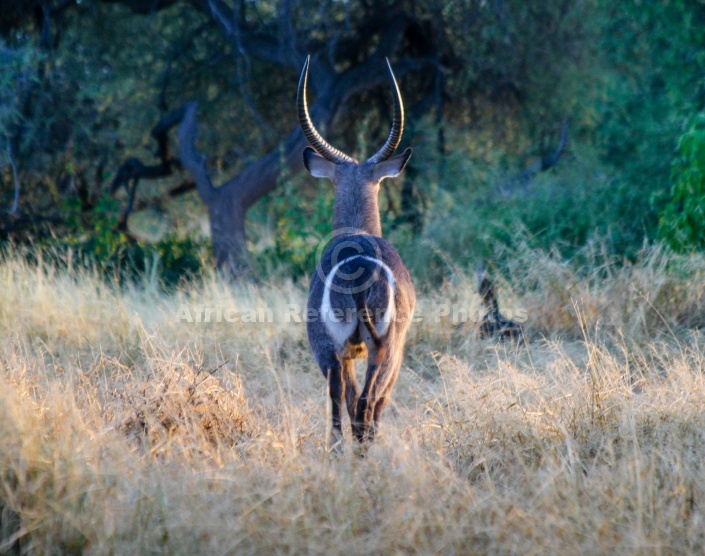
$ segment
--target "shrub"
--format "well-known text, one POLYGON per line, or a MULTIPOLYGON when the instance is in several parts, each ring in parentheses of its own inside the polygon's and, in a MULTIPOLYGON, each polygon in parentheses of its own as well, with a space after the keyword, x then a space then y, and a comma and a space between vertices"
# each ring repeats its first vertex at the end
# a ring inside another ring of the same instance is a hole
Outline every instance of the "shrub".
POLYGON ((671 176, 671 200, 660 214, 659 231, 662 237, 675 249, 680 251, 705 247, 704 211, 705 207, 705 113, 700 113, 694 119, 689 129, 681 137, 678 143, 676 158, 672 161, 671 176))

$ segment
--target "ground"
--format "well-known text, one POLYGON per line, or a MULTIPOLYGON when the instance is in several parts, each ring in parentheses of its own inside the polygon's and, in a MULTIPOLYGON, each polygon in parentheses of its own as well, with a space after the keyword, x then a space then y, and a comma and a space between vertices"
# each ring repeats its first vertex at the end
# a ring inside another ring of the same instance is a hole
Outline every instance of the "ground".
POLYGON ((45 262, 28 263, 22 253, 6 252, 0 269, 0 552, 126 554, 412 553, 429 554, 494 553, 696 553, 705 549, 705 340, 699 330, 705 311, 705 258, 676 256, 653 246, 633 262, 596 260, 586 265, 561 261, 549 253, 527 252, 497 284, 503 311, 526 311, 527 346, 479 340, 474 322, 454 323, 453 305, 473 316, 481 305, 471 276, 452 268, 445 286, 419 293, 420 320, 412 325, 405 362, 378 442, 361 458, 354 456, 349 432, 342 454, 329 450, 329 411, 325 384, 307 346, 304 324, 282 316, 305 304, 305 285, 279 282, 234 286, 211 274, 168 293, 149 281, 119 286, 76 264, 63 269, 45 262), (264 307, 272 311, 257 322, 241 322, 264 307), (211 307, 211 322, 201 322, 211 307))

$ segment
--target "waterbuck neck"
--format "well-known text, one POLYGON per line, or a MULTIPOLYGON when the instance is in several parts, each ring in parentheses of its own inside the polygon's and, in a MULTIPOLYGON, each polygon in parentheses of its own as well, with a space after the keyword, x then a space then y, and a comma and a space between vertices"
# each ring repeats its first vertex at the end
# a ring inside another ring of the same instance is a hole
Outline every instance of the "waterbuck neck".
POLYGON ((334 220, 333 224, 334 230, 349 228, 356 229, 371 235, 381 237, 382 233, 378 201, 378 195, 379 185, 373 181, 370 169, 362 165, 342 164, 336 173, 336 190, 334 208, 334 220))

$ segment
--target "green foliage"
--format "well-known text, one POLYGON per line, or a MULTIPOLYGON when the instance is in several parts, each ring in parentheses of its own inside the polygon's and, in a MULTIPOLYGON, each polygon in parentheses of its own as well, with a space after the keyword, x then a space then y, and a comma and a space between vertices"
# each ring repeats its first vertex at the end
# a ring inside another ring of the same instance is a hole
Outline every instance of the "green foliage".
MULTIPOLYGON (((374 10, 403 9, 416 23, 404 37, 398 58, 435 59, 445 69, 443 114, 409 118, 405 139, 416 150, 404 179, 414 179, 414 198, 426 227, 416 236, 400 212, 401 179, 384 185, 381 202, 384 229, 420 278, 434 284, 443 280, 448 259, 469 267, 528 236, 538 248, 557 246, 567 257, 598 236, 616 253, 629 257, 659 232, 676 247, 699 246, 700 199, 691 193, 697 168, 694 160, 684 161, 683 146, 671 172, 673 198, 666 209, 671 154, 687 116, 705 109, 705 33, 705 3, 682 0, 572 1, 550 0, 539 5, 516 0, 499 2, 422 0, 414 3, 385 0, 367 3, 332 2, 311 9, 311 3, 244 2, 242 20, 266 33, 279 28, 286 12, 288 39, 297 44, 338 45, 329 54, 340 70, 364 58, 375 46, 374 41, 348 59, 363 23, 374 19, 374 10), (555 145, 557 126, 569 116, 573 119, 568 152, 555 168, 536 177, 526 191, 502 193, 500 185, 555 145), (414 34, 442 37, 437 52, 420 51, 414 34)), ((166 198, 163 192, 184 177, 142 183, 137 200, 166 214, 167 239, 148 245, 115 231, 124 200, 106 198, 107 182, 121 161, 133 155, 150 164, 154 160, 149 130, 159 117, 157 98, 172 108, 187 98, 199 98, 200 149, 209 156, 214 183, 221 183, 280 142, 294 127, 291 93, 297 76, 255 56, 242 56, 207 15, 184 1, 153 9, 148 18, 131 11, 128 2, 83 2, 52 13, 51 47, 42 39, 31 11, 12 18, 13 29, 0 45, 0 163, 7 163, 7 142, 14 133, 20 140, 15 154, 22 190, 21 205, 61 223, 48 231, 64 240, 45 240, 78 249, 107 272, 145 273, 158 260, 165 284, 196 271, 206 257, 202 245, 196 238, 206 211, 202 206, 189 211, 185 198, 166 198)), ((308 275, 313 267, 317 242, 330 231, 333 191, 320 182, 285 178, 275 192, 260 201, 247 215, 253 262, 261 274, 308 275)), ((346 112, 324 136, 333 144, 357 156, 370 155, 387 136, 387 90, 375 89, 351 96, 346 112)), ((399 75, 409 114, 426 101, 427 75, 417 70, 399 75)), ((3 208, 10 205, 13 178, 6 164, 0 175, 3 208)))
POLYGON ((677 154, 672 163, 671 170, 671 199, 661 213, 659 223, 659 232, 674 249, 681 251, 692 249, 701 249, 705 247, 705 113, 700 113, 695 118, 689 130, 682 135, 678 143, 677 154))
MULTIPOLYGON (((150 162, 154 154, 144 149, 150 141, 148 122, 158 119, 155 99, 165 60, 174 54, 175 45, 190 38, 195 43, 190 53, 203 59, 212 56, 214 39, 189 36, 203 20, 185 5, 149 20, 141 20, 124 7, 94 3, 51 14, 55 40, 50 49, 30 19, 23 20, 24 27, 0 42, 0 163, 5 166, 0 174, 1 209, 8 207, 14 177, 6 163, 7 144, 13 143, 13 161, 21 185, 20 213, 38 216, 36 225, 11 237, 16 242, 29 241, 60 261, 70 255, 116 279, 135 279, 148 275, 168 287, 212 264, 206 240, 196 239, 193 230, 170 229, 162 240, 151 243, 135 240, 133 234, 118 231, 118 221, 126 199, 109 197, 106 183, 124 158, 135 154, 150 162)), ((186 68, 193 62, 186 56, 174 63, 173 76, 165 85, 165 99, 168 103, 171 89, 179 87, 179 101, 196 79, 186 68)), ((161 196, 164 190, 148 194, 161 196)))
MULTIPOLYGON (((462 119, 447 120, 445 131, 448 144, 444 173, 426 215, 428 224, 421 237, 401 247, 415 274, 438 284, 448 272, 448 263, 472 267, 484 258, 497 259, 516 247, 516 242, 529 240, 532 245, 548 250, 555 245, 568 258, 597 237, 614 253, 632 259, 646 240, 654 239, 668 184, 670 154, 677 142, 685 115, 705 102, 705 83, 701 70, 705 61, 705 36, 701 31, 705 16, 704 4, 680 1, 634 2, 598 2, 584 3, 582 12, 575 4, 562 21, 580 32, 552 37, 565 52, 558 53, 560 63, 534 64, 522 85, 526 97, 519 111, 499 117, 501 106, 486 106, 464 130, 458 124, 462 119), (499 190, 507 178, 555 145, 555 134, 545 134, 546 119, 562 114, 573 118, 568 152, 553 170, 538 175, 526 190, 503 195, 499 190), (428 248, 417 249, 419 240, 428 248), (577 47, 583 55, 571 54, 577 47)), ((522 21, 525 43, 535 45, 529 19, 522 21)))
POLYGON ((138 241, 118 229, 118 220, 120 213, 119 203, 113 198, 103 197, 88 211, 81 208, 79 197, 73 196, 64 201, 70 233, 59 238, 53 237, 41 245, 43 253, 48 254, 58 262, 65 260, 68 252, 84 264, 97 267, 103 274, 121 282, 140 279, 157 280, 161 286, 168 289, 212 266, 209 242, 189 236, 183 237, 169 235, 154 243, 138 241))
MULTIPOLYGON (((331 186, 322 180, 313 182, 321 188, 310 196, 302 192, 301 180, 284 180, 280 190, 265 199, 262 208, 270 227, 271 240, 261 249, 253 249, 253 265, 268 274, 284 272, 295 279, 310 275, 316 264, 316 251, 322 238, 332 230, 332 219, 334 195, 331 186)), ((256 219, 263 218, 257 210, 252 216, 256 219)))
POLYGON ((40 55, 36 48, 29 45, 14 47, 8 46, 0 36, 0 136, 4 142, 8 141, 23 116, 20 104, 27 90, 36 83, 38 78, 34 71, 40 55))
POLYGON ((659 214, 667 197, 671 155, 689 115, 705 106, 705 83, 701 70, 705 62, 705 35, 701 32, 705 21, 705 4, 685 0, 663 0, 648 2, 630 0, 625 2, 607 2, 602 5, 595 22, 600 28, 600 64, 595 67, 603 72, 597 78, 602 84, 603 95, 595 99, 596 120, 595 143, 602 151, 602 160, 611 167, 627 200, 625 217, 632 218, 634 225, 630 244, 636 248, 644 236, 654 238, 657 234, 659 214))

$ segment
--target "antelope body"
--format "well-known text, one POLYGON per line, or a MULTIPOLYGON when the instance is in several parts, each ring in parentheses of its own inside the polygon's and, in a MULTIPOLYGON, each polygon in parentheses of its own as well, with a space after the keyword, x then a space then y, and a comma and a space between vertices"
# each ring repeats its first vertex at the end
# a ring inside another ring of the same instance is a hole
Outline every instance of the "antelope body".
POLYGON ((381 416, 388 403, 402 362, 404 344, 415 306, 415 291, 408 272, 394 248, 382 238, 378 200, 379 184, 382 179, 398 176, 411 155, 411 148, 398 156, 391 156, 400 143, 404 123, 403 104, 391 67, 387 61, 394 97, 394 113, 392 129, 385 145, 371 158, 361 163, 332 147, 322 139, 311 122, 306 101, 306 90, 309 61, 307 57, 300 79, 297 97, 297 111, 302 130, 312 146, 303 150, 304 164, 311 176, 330 179, 336 187, 333 221, 333 238, 327 246, 311 279, 308 306, 307 330, 309 342, 317 363, 328 382, 332 408, 332 430, 335 441, 342 438, 341 407, 346 403, 354 438, 361 442, 373 440, 381 416), (367 367, 364 386, 359 390, 355 374, 354 359, 367 358, 367 367))

